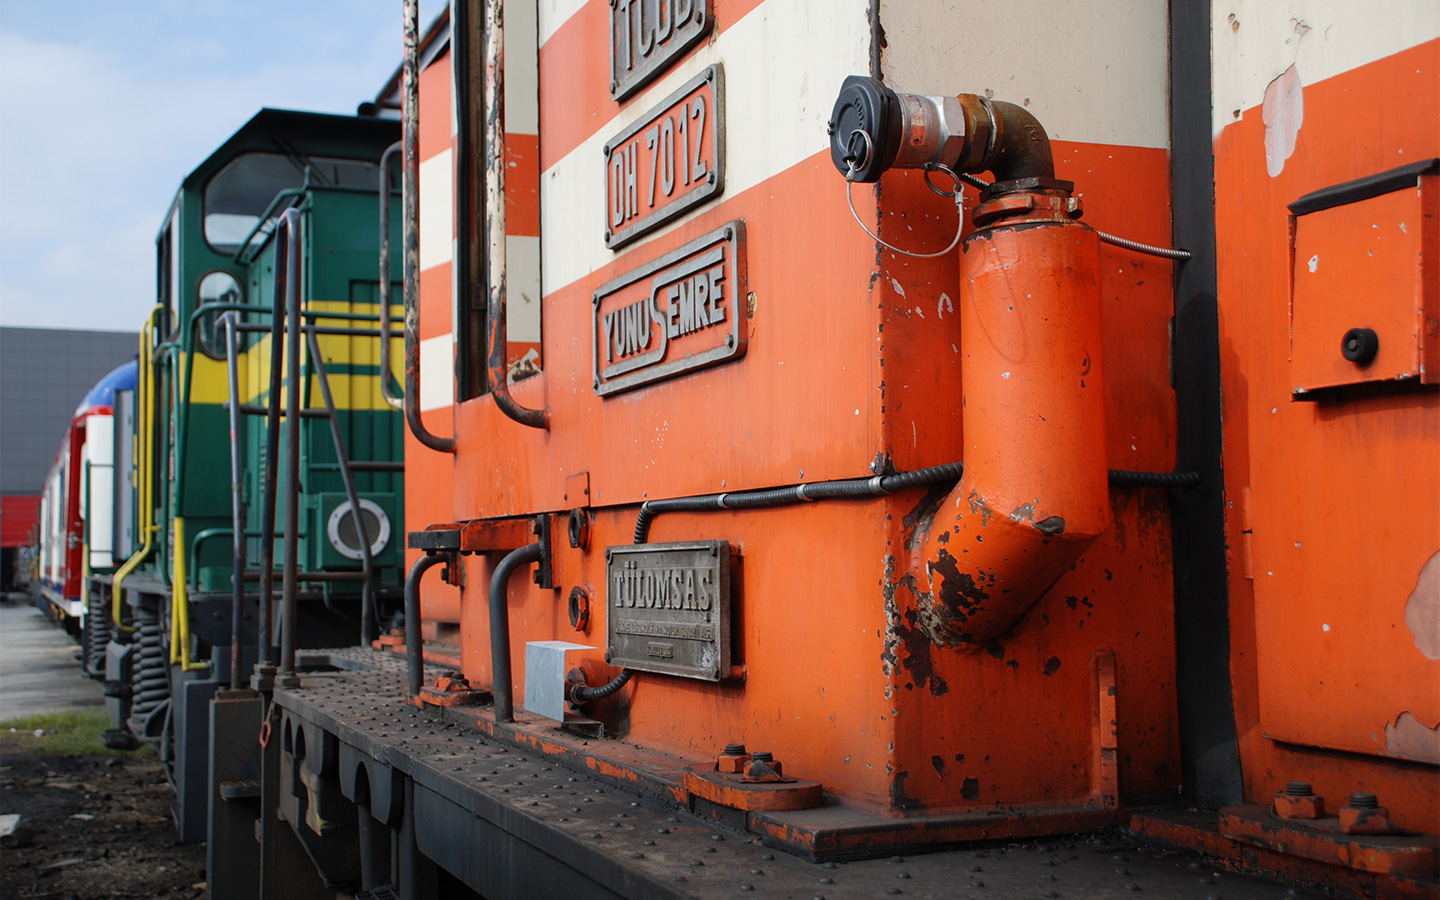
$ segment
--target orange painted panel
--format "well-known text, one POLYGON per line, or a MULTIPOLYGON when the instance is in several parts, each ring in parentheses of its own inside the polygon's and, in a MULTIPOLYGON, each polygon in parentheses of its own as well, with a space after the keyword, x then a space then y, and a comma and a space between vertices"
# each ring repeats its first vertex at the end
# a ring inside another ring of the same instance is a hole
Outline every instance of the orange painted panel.
POLYGON ((1300 216, 1295 224, 1291 370, 1294 389, 1308 391, 1347 384, 1410 379, 1435 374, 1433 364, 1426 374, 1426 357, 1440 340, 1440 326, 1436 325, 1435 293, 1440 292, 1440 246, 1436 246, 1437 177, 1427 176, 1424 188, 1413 187, 1300 216), (1342 354, 1342 340, 1355 328, 1371 329, 1378 339, 1378 348, 1371 359, 1352 361, 1342 354))
POLYGON ((538 237, 540 233, 539 192, 539 136, 506 133, 506 233, 510 235, 538 237))
POLYGON ((596 504, 638 503, 647 496, 673 496, 866 475, 879 450, 875 308, 869 295, 874 249, 849 217, 838 176, 823 152, 759 185, 711 206, 674 231, 630 250, 609 265, 543 297, 545 373, 515 385, 512 393, 523 406, 550 406, 553 426, 548 433, 525 428, 501 415, 488 396, 462 404, 457 418, 462 464, 457 472, 458 512, 467 517, 510 515, 560 508, 564 476, 588 470, 596 504), (592 391, 592 292, 603 284, 738 217, 746 221, 750 297, 736 306, 748 316, 749 348, 741 361, 673 378, 602 400, 592 391), (827 297, 823 316, 808 297, 827 297))
POLYGON ((419 109, 420 125, 418 137, 418 155, 422 162, 451 147, 451 99, 452 83, 448 49, 421 71, 419 79, 419 109))
POLYGON ((1363 386, 1317 403, 1291 402, 1289 300, 1292 274, 1287 204, 1314 190, 1440 155, 1440 138, 1432 117, 1413 112, 1440 108, 1440 41, 1432 41, 1303 88, 1305 117, 1292 154, 1275 178, 1266 173, 1264 122, 1256 109, 1225 129, 1215 144, 1221 372, 1227 496, 1234 701, 1246 792, 1251 801, 1264 802, 1287 780, 1310 780, 1318 792, 1339 799, 1356 790, 1375 791, 1400 826, 1433 831, 1440 816, 1440 769, 1389 760, 1387 730, 1440 725, 1440 663, 1425 656, 1406 622, 1405 609, 1425 563, 1440 547, 1440 394, 1430 387, 1363 386), (1248 486, 1254 581, 1246 579, 1239 497, 1248 486), (1341 747, 1345 752, 1318 751, 1308 747, 1341 747))

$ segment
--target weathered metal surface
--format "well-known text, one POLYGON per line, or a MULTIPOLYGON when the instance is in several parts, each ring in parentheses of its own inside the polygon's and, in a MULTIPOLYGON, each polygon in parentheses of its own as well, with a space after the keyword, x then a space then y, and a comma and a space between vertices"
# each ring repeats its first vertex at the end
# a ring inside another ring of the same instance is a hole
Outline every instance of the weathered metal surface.
POLYGON ((624 99, 665 70, 671 62, 696 44, 709 33, 713 19, 711 12, 712 0, 610 0, 611 97, 616 100, 624 99))
POLYGON ((1435 835, 1412 835, 1348 834, 1342 831, 1342 821, 1334 816, 1312 821, 1286 820, 1273 816, 1267 807, 1254 804, 1223 808, 1219 816, 1219 832, 1226 838, 1329 864, 1376 874, 1411 876, 1433 876, 1440 871, 1440 838, 1435 835))
POLYGON ((699 73, 604 145, 605 220, 604 231, 606 246, 613 249, 623 246, 723 192, 725 168, 725 97, 723 68, 717 63, 699 73))
POLYGON ((823 786, 818 782, 796 779, 763 783, 745 783, 743 774, 719 772, 713 763, 699 763, 685 770, 683 785, 690 794, 721 806, 748 811, 764 811, 809 809, 820 805, 824 798, 823 786))
POLYGON ((607 663, 613 666, 711 681, 730 675, 730 544, 723 540, 696 542, 613 546, 607 549, 607 663))
POLYGON ((966 896, 1126 896, 1133 890, 1150 897, 1187 898, 1214 892, 1232 900, 1257 900, 1273 896, 1277 885, 1257 879, 1223 874, 1196 855, 1147 849, 1122 833, 979 845, 902 858, 903 841, 864 843, 857 839, 863 827, 880 836, 923 838, 926 832, 957 841, 982 841, 1003 834, 1036 834, 1043 825, 1081 830, 1102 820, 1065 818, 1039 810, 997 815, 951 818, 943 832, 936 831, 937 816, 918 821, 882 819, 834 804, 804 812, 752 814, 750 822, 760 835, 738 832, 694 816, 642 783, 625 783, 623 774, 596 765, 582 754, 646 754, 641 748, 614 741, 583 741, 553 728, 520 723, 497 727, 468 710, 447 710, 438 721, 406 705, 400 695, 404 671, 393 657, 357 650, 310 655, 309 663, 327 662, 341 671, 303 675, 300 686, 278 690, 275 704, 291 718, 339 739, 341 774, 381 763, 413 781, 419 849, 484 896, 513 897, 535 887, 537 874, 552 875, 570 896, 723 898, 737 895, 856 898, 891 895, 922 898, 966 896), (776 822, 790 822, 795 833, 824 834, 815 827, 824 822, 852 854, 882 857, 816 864, 779 851, 776 822), (575 748, 574 769, 560 764, 555 748, 575 748), (531 742, 521 748, 493 734, 514 735, 532 734, 531 742), (999 820, 1021 822, 1021 832, 1007 831, 999 820))
POLYGON ((596 395, 607 396, 744 356, 747 346, 747 320, 742 304, 749 291, 744 222, 735 221, 601 286, 592 297, 593 384, 596 395))

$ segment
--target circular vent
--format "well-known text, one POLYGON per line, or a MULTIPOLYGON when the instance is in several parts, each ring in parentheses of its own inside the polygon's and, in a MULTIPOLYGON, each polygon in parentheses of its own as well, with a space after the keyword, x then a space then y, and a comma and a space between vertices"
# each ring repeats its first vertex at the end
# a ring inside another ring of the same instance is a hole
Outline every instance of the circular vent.
MULTIPOLYGON (((348 559, 359 561, 363 560, 364 554, 357 524, 348 500, 336 506, 329 517, 327 530, 330 543, 338 553, 348 559)), ((366 535, 371 541, 370 550, 372 557, 378 555, 387 544, 390 533, 390 522, 381 507, 372 500, 361 498, 359 504, 366 535)))

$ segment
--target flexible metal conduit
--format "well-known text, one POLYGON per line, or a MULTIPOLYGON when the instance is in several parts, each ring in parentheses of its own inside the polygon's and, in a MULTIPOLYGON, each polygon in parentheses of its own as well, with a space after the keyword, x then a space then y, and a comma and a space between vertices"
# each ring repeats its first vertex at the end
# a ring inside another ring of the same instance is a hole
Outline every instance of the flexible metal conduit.
MULTIPOLYGON (((508 608, 507 601, 508 581, 515 569, 540 560, 542 547, 538 542, 518 549, 504 556, 493 573, 489 589, 489 601, 494 708, 496 722, 513 722, 513 707, 508 608)), ((409 619, 407 612, 407 636, 412 630, 409 619)))
MULTIPOLYGON (((634 544, 647 542, 649 528, 655 516, 661 513, 769 508, 820 500, 884 495, 911 487, 958 480, 963 473, 963 463, 956 462, 904 473, 868 478, 809 483, 780 488, 648 501, 642 504, 634 530, 634 544)), ((1108 481, 1111 486, 1185 488, 1192 488, 1200 484, 1200 475, 1194 472, 1150 472, 1108 469, 1108 481)))
POLYGON ((379 280, 378 285, 380 312, 380 377, 382 398, 393 409, 404 409, 403 398, 395 396, 391 390, 390 375, 391 371, 390 324, 390 213, 391 187, 389 173, 390 165, 394 155, 402 150, 404 141, 397 141, 386 149, 381 156, 379 178, 379 280))
POLYGON ((958 480, 963 472, 963 463, 956 462, 904 473, 866 478, 807 483, 780 488, 648 501, 642 504, 634 530, 634 544, 646 543, 651 522, 659 513, 751 509, 783 506, 820 500, 878 496, 911 487, 958 480))
POLYGON ((444 553, 427 553, 416 560, 407 574, 404 584, 404 596, 405 632, 409 693, 412 697, 419 694, 424 684, 424 666, 422 640, 420 596, 419 588, 422 577, 427 570, 435 565, 449 561, 451 555, 444 553))
MULTIPOLYGON (((1190 259, 1192 255, 1188 250, 1155 246, 1116 236, 1097 230, 1096 234, 1101 242, 1131 250, 1134 252, 1183 262, 1190 259)), ((990 183, 970 174, 958 173, 957 177, 965 183, 982 191, 991 187, 990 183)))
POLYGON ((421 418, 418 331, 419 220, 418 173, 419 90, 418 81, 418 0, 404 0, 404 53, 402 67, 403 95, 402 240, 403 244, 405 377, 403 404, 407 425, 421 444, 436 452, 455 453, 454 437, 438 437, 427 430, 421 418))
POLYGON ((505 187, 506 171, 504 117, 504 33, 502 0, 483 0, 483 27, 485 31, 485 66, 483 112, 484 116, 485 171, 484 175, 487 252, 488 305, 487 310, 487 356, 489 388, 498 408, 511 419, 528 427, 549 429, 548 410, 522 407, 510 396, 508 379, 506 212, 505 187))

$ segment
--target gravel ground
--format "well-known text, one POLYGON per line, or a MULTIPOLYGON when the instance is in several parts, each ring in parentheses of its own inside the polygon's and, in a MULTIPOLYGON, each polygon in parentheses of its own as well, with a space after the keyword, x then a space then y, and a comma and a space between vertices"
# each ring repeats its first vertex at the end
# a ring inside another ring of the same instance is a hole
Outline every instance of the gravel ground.
POLYGON ((173 795, 155 758, 69 757, 26 753, 0 756, 0 813, 21 814, 20 828, 32 833, 27 844, 0 850, 0 900, 94 900, 112 898, 188 900, 204 897, 205 846, 180 844, 169 815, 173 795))

